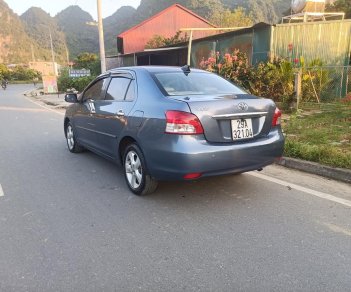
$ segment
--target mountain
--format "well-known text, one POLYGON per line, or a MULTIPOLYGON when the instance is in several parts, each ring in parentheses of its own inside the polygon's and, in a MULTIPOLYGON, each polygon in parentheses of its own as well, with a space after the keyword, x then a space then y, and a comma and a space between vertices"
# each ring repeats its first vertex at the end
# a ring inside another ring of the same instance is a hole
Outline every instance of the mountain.
POLYGON ((105 47, 106 53, 112 55, 117 53, 116 43, 117 39, 117 35, 131 27, 137 24, 135 18, 137 10, 132 7, 128 6, 123 6, 117 10, 114 14, 108 17, 103 20, 104 29, 104 33, 105 47))
POLYGON ((282 16, 284 12, 290 9, 291 0, 234 0, 236 1, 230 0, 222 0, 222 4, 227 8, 234 9, 238 7, 242 7, 246 9, 246 12, 251 13, 256 22, 276 23, 280 21, 282 16))
POLYGON ((50 52, 44 49, 34 40, 29 37, 26 32, 25 27, 18 15, 13 12, 3 0, 0 0, 0 63, 26 63, 32 59, 32 52, 35 53, 35 57, 39 57, 44 58, 44 56, 49 56, 50 52))
MULTIPOLYGON (((53 17, 40 8, 32 7, 20 17, 12 11, 4 1, 0 0, 0 62, 10 63, 27 62, 33 59, 33 53, 36 60, 51 60, 50 41, 50 31, 52 36, 56 61, 66 63, 68 50, 70 61, 76 58, 78 54, 86 52, 99 54, 99 41, 97 27, 88 25, 87 22, 94 22, 93 17, 76 5, 70 6, 53 17)), ((135 9, 129 6, 123 6, 110 16, 104 19, 105 50, 107 55, 117 54, 116 45, 116 38, 118 34, 147 19, 164 9, 176 3, 180 4, 193 11, 203 17, 208 19, 214 10, 233 9, 240 7, 245 8, 246 12, 251 14, 256 22, 278 23, 283 13, 289 9, 291 0, 141 0, 139 7, 135 9)))
MULTIPOLYGON (((50 16, 50 15, 40 8, 32 7, 19 17, 25 25, 25 30, 28 36, 39 44, 41 48, 51 51, 50 38, 50 34, 51 34, 55 58, 56 62, 62 63, 67 61, 66 50, 66 42, 64 33, 60 29, 55 19, 50 16)), ((50 55, 44 58, 48 60, 52 60, 51 52, 50 55)))
POLYGON ((77 55, 83 52, 98 53, 99 51, 99 40, 97 27, 86 24, 94 21, 91 15, 80 8, 79 6, 73 5, 58 13, 55 17, 59 27, 65 35, 68 48, 69 48, 70 60, 74 59, 77 55))

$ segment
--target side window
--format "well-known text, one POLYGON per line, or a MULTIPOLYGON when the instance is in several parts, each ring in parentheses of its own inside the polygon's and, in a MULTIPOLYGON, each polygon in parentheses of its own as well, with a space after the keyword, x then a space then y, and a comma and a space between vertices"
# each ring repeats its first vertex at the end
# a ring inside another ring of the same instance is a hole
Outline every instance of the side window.
POLYGON ((122 101, 125 99, 126 93, 130 84, 132 80, 128 78, 122 77, 114 77, 116 78, 112 78, 105 97, 106 100, 111 100, 122 101))
POLYGON ((108 79, 107 78, 103 78, 105 79, 102 79, 93 84, 90 88, 88 88, 84 94, 83 99, 84 101, 89 99, 94 100, 101 100, 104 98, 102 94, 102 90, 104 87, 104 86, 108 79))
POLYGON ((135 82, 136 81, 132 80, 129 86, 125 99, 127 101, 133 101, 135 98, 135 82))

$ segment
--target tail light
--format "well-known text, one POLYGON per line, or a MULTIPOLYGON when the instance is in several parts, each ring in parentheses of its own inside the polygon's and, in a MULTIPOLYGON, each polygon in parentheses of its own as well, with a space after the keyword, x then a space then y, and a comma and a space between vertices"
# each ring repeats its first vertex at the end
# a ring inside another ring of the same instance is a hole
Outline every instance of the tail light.
POLYGON ((275 112, 273 118, 272 125, 273 127, 277 126, 281 124, 281 115, 282 115, 281 111, 277 108, 276 107, 275 112))
POLYGON ((186 134, 190 135, 199 134, 203 134, 203 128, 200 121, 197 117, 196 115, 190 113, 179 111, 167 111, 166 114, 166 126, 165 133, 172 134, 178 134, 182 135, 186 134))

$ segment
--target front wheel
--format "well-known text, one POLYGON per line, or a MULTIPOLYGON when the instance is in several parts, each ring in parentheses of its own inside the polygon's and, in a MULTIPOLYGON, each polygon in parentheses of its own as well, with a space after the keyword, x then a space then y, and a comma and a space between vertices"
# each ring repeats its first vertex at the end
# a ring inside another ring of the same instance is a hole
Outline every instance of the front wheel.
POLYGON ((76 140, 75 133, 72 124, 69 122, 68 121, 66 128, 66 138, 68 149, 70 152, 74 153, 78 153, 83 151, 83 147, 78 144, 76 140))
POLYGON ((144 157, 139 147, 135 144, 130 144, 126 149, 124 155, 124 172, 126 181, 129 188, 134 194, 142 196, 149 194, 155 191, 157 187, 158 182, 147 173, 147 171, 144 157))

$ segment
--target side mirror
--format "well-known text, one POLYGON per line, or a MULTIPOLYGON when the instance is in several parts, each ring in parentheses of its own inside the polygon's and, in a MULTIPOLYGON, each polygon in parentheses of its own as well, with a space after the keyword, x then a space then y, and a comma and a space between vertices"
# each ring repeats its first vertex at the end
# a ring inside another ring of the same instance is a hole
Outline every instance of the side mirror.
POLYGON ((65 101, 69 103, 76 103, 78 102, 77 95, 76 93, 67 93, 65 96, 65 101))

